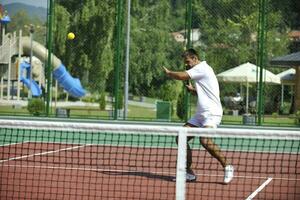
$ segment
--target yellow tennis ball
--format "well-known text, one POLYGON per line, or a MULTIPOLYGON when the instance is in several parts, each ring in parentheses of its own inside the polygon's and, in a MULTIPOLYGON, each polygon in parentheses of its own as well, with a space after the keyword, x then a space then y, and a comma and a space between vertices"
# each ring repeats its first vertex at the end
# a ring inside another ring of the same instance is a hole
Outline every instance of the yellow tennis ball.
POLYGON ((70 33, 69 32, 67 36, 69 40, 73 40, 75 38, 75 34, 71 32, 70 33))

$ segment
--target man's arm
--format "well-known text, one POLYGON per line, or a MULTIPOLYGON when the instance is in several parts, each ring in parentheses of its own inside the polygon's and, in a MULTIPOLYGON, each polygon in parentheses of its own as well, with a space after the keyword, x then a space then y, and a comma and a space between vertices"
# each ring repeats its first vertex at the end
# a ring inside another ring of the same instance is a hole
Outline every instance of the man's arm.
POLYGON ((165 71, 166 75, 177 80, 189 80, 190 78, 190 77, 186 71, 182 71, 178 72, 172 71, 168 69, 165 67, 163 67, 165 71))
POLYGON ((189 92, 194 95, 197 95, 197 91, 196 90, 189 81, 189 84, 187 85, 186 86, 189 92))

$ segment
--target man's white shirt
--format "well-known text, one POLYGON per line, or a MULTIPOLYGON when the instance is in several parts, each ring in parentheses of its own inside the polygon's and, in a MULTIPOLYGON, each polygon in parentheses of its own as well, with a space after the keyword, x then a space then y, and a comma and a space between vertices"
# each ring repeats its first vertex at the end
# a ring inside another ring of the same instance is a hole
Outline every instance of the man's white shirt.
POLYGON ((222 111, 222 106, 220 100, 220 94, 218 81, 215 74, 213 70, 206 62, 207 61, 203 61, 201 62, 190 69, 186 71, 190 77, 191 79, 195 81, 195 86, 197 93, 198 98, 196 114, 200 114, 209 113, 212 115, 222 116, 223 110, 222 111))

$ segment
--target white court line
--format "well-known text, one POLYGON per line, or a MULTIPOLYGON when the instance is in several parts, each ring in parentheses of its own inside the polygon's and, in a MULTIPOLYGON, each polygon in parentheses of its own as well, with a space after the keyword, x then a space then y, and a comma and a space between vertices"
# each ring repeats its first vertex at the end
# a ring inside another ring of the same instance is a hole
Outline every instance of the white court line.
MULTIPOLYGON (((0 166, 3 167, 12 167, 29 168, 33 168, 52 169, 71 170, 75 170, 92 171, 105 172, 128 173, 138 173, 142 171, 127 170, 109 169, 96 168, 93 168, 89 166, 85 167, 67 167, 57 166, 59 167, 54 166, 50 166, 30 165, 24 165, 6 164, 1 164, 0 166)), ((256 179, 264 179, 268 178, 269 180, 269 177, 249 176, 234 176, 234 178, 256 179)), ((162 171, 158 172, 156 171, 154 172, 148 172, 150 173, 157 174, 176 175, 176 172, 170 172, 162 171)), ((283 178, 279 178, 273 177, 272 180, 276 180, 295 181, 300 181, 300 179, 283 178)), ((223 177, 223 175, 205 174, 198 173, 195 175, 199 176, 222 177, 223 177)))
MULTIPOLYGON (((0 165, 0 166, 5 167, 11 167, 30 168, 34 168, 49 169, 53 169, 70 170, 74 170, 91 171, 102 172, 121 173, 139 173, 144 171, 125 170, 123 170, 113 169, 114 170, 108 169, 94 168, 88 167, 65 167, 57 166, 59 167, 53 166, 48 166, 30 165, 15 165, 7 164, 9 165, 4 164, 0 165)), ((163 171, 159 172, 155 171, 151 172, 151 171, 147 173, 158 174, 163 174, 176 176, 176 172, 165 172, 163 171)))
POLYGON ((17 157, 13 157, 8 159, 2 160, 0 160, 0 163, 2 163, 13 160, 17 160, 19 159, 32 157, 37 156, 49 154, 54 153, 58 153, 56 152, 71 150, 76 149, 87 146, 91 146, 89 145, 82 145, 80 146, 70 147, 68 148, 60 149, 52 151, 41 152, 39 153, 31 154, 17 157))
POLYGON ((11 143, 0 145, 0 147, 4 147, 14 145, 18 145, 22 144, 29 143, 29 141, 22 141, 24 142, 12 143, 11 143))
POLYGON ((261 186, 260 184, 260 188, 259 186, 252 194, 249 194, 251 195, 247 197, 246 200, 251 200, 262 190, 271 182, 273 178, 269 177, 261 186))
MULTIPOLYGON (((266 179, 270 177, 264 176, 255 176, 239 175, 234 175, 234 178, 238 178, 253 179, 266 179)), ((218 174, 206 174, 198 173, 195 175, 199 176, 203 176, 218 177, 224 177, 224 175, 218 174)), ((294 178, 283 178, 285 177, 280 178, 272 177, 273 180, 279 180, 294 181, 300 181, 300 179, 294 178)))

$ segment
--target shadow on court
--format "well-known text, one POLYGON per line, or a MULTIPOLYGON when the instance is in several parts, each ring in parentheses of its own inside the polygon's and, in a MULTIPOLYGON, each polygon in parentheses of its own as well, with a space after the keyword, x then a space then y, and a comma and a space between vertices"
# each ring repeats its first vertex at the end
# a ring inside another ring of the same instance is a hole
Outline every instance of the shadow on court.
POLYGON ((175 177, 174 176, 170 176, 164 175, 156 174, 149 172, 125 172, 109 171, 103 171, 99 173, 102 173, 107 175, 124 176, 137 176, 144 177, 152 179, 158 179, 171 182, 174 182, 175 177))
MULTIPOLYGON (((138 176, 153 179, 159 179, 165 181, 172 182, 176 182, 176 177, 174 176, 170 176, 157 174, 149 172, 127 172, 109 171, 103 171, 99 173, 102 173, 106 175, 123 176, 138 176)), ((210 184, 225 185, 227 185, 220 181, 210 180, 212 181, 202 180, 201 181, 201 176, 198 176, 196 181, 191 182, 187 182, 187 184, 210 184)))

